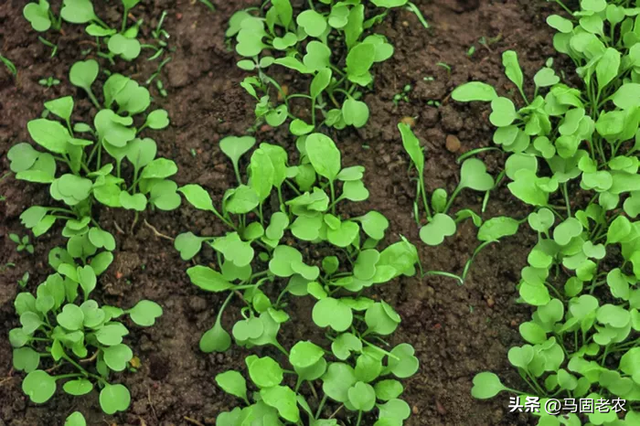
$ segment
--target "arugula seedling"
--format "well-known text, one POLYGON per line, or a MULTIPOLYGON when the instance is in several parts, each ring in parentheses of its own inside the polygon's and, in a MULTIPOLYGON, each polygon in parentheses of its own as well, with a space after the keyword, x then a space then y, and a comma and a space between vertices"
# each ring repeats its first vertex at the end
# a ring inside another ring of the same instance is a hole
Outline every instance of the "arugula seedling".
POLYGON ((113 258, 105 259, 105 252, 96 255, 90 261, 63 248, 55 248, 49 254, 49 263, 56 272, 50 275, 39 285, 35 297, 32 293, 24 292, 17 295, 14 304, 21 326, 10 330, 9 339, 13 349, 13 369, 27 373, 22 382, 22 389, 32 402, 39 404, 45 403, 53 396, 60 385, 67 394, 78 396, 88 394, 96 387, 101 389, 99 397, 102 410, 109 415, 128 409, 131 395, 125 385, 109 383, 111 373, 124 371, 133 357, 132 349, 122 341, 129 333, 127 327, 117 319, 127 315, 136 324, 143 327, 151 327, 162 313, 162 308, 154 302, 143 300, 130 309, 126 310, 111 306, 101 306, 90 297, 97 285, 97 278, 106 268, 113 258), (70 366, 72 372, 49 374, 62 366, 70 366))
POLYGON ((233 341, 241 347, 272 346, 280 352, 282 360, 252 355, 246 358, 248 374, 260 398, 249 398, 248 385, 241 372, 228 371, 217 376, 216 381, 223 390, 241 399, 250 406, 219 414, 217 423, 258 413, 295 423, 306 415, 316 424, 338 425, 323 414, 328 404, 343 404, 351 412, 354 424, 361 424, 363 414, 378 408, 380 421, 402 422, 408 415, 406 403, 398 399, 403 388, 397 380, 414 375, 419 363, 410 344, 401 344, 388 351, 384 339, 395 331, 401 320, 393 308, 383 301, 377 302, 361 294, 370 286, 388 282, 402 275, 411 276, 416 273, 417 249, 405 239, 378 251, 377 246, 389 225, 386 217, 374 211, 353 219, 339 215, 339 206, 346 201, 364 201, 369 194, 362 181, 364 168, 359 166, 343 167, 340 152, 333 141, 323 134, 313 133, 299 139, 297 144, 301 157, 299 165, 289 166, 287 153, 279 146, 262 143, 251 154, 245 179, 239 166, 241 158, 254 148, 255 139, 250 137, 227 137, 220 142, 221 150, 231 159, 239 184, 225 193, 218 208, 207 191, 198 185, 187 185, 178 189, 195 209, 211 212, 229 228, 226 234, 213 237, 184 233, 175 238, 175 246, 184 260, 193 259, 206 245, 214 249, 217 265, 188 267, 187 273, 192 283, 204 291, 227 294, 213 327, 200 338, 200 349, 206 352, 222 352, 229 349, 233 341), (309 297, 315 300, 310 319, 330 337, 330 350, 309 341, 296 342, 289 350, 278 341, 279 330, 291 320, 287 310, 289 297, 309 297), (297 242, 345 251, 346 256, 326 256, 321 259, 306 259, 297 242), (223 316, 236 295, 241 295, 244 306, 230 333, 223 327, 223 316), (295 387, 282 384, 285 361, 296 374, 295 387), (319 380, 325 396, 308 399, 300 390, 306 383, 314 394, 319 380))
POLYGON ((393 102, 396 107, 397 107, 400 101, 405 101, 403 102, 409 103, 410 102, 409 98, 409 94, 412 90, 412 86, 408 84, 404 86, 403 91, 394 95, 393 102))
POLYGON ((39 80, 38 83, 43 86, 49 88, 56 86, 60 84, 60 80, 55 78, 51 76, 45 79, 44 78, 39 80))
MULTIPOLYGON (((141 21, 137 22, 131 26, 127 27, 127 20, 130 10, 138 4, 141 0, 121 0, 123 8, 123 16, 119 30, 112 28, 98 17, 95 12, 91 0, 63 0, 59 18, 53 13, 47 0, 39 0, 39 2, 28 3, 23 10, 23 14, 37 32, 43 33, 49 30, 60 31, 62 20, 68 23, 86 25, 85 30, 87 34, 97 39, 98 55, 107 59, 113 63, 113 58, 119 56, 125 60, 130 61, 136 58, 140 53, 141 45, 137 38, 141 21), (108 49, 108 54, 99 50, 105 45, 108 49)), ((38 39, 44 44, 52 48, 52 58, 57 52, 58 46, 50 42, 41 35, 38 39)))
POLYGON ((420 235, 424 243, 431 245, 438 245, 443 242, 444 238, 455 234, 457 221, 473 216, 476 226, 480 226, 482 221, 477 215, 469 210, 462 211, 455 220, 447 214, 455 199, 463 189, 467 188, 479 191, 490 191, 495 185, 494 179, 486 172, 486 166, 479 159, 471 158, 464 161, 462 165, 459 184, 450 196, 441 188, 433 192, 430 206, 424 180, 425 157, 420 142, 408 125, 400 122, 397 127, 400 131, 404 147, 418 173, 414 210, 416 222, 420 225, 419 212, 419 204, 421 203, 428 223, 421 228, 420 235))
POLYGON ((34 252, 34 248, 30 241, 29 236, 25 235, 22 237, 14 233, 9 234, 9 239, 17 245, 16 249, 19 253, 25 250, 32 255, 34 252))
POLYGON ((469 209, 460 210, 453 216, 448 213, 454 201, 463 189, 470 189, 489 193, 496 185, 493 177, 486 172, 486 167, 482 161, 476 158, 465 158, 462 164, 459 183, 450 196, 444 188, 437 188, 431 195, 431 200, 429 204, 424 178, 425 156, 419 141, 408 124, 399 123, 398 127, 400 131, 404 147, 418 173, 416 192, 416 199, 414 203, 414 216, 420 229, 420 238, 427 245, 436 246, 441 244, 448 237, 455 235, 458 223, 469 218, 478 229, 478 238, 481 243, 475 250, 465 265, 461 276, 445 271, 424 271, 421 264, 422 276, 437 275, 456 279, 459 284, 463 284, 467 276, 473 261, 480 251, 491 243, 496 242, 505 237, 515 235, 519 227, 519 222, 511 218, 505 217, 496 217, 484 222, 478 214, 469 209), (427 222, 423 227, 420 219, 420 203, 424 211, 427 222))
POLYGON ((17 69, 13 62, 4 56, 0 54, 0 62, 2 62, 10 73, 15 77, 17 76, 17 69))
POLYGON ((23 274, 22 278, 19 279, 18 282, 19 287, 23 289, 27 286, 30 276, 29 272, 28 271, 23 274))
POLYGON ((210 0, 198 0, 207 7, 211 12, 215 12, 216 10, 215 6, 213 4, 210 0))
MULTIPOLYGON (((529 254, 518 285, 519 301, 535 308, 531 320, 520 325, 519 331, 526 344, 510 348, 508 360, 518 371, 529 390, 525 392, 505 387, 494 373, 484 372, 474 377, 472 395, 480 399, 491 398, 502 392, 514 393, 521 399, 531 395, 543 398, 635 399, 638 317, 637 289, 638 267, 637 196, 640 186, 636 179, 639 165, 634 141, 640 124, 636 117, 638 71, 635 66, 639 40, 632 31, 635 19, 629 15, 631 9, 613 2, 582 1, 575 13, 557 1, 571 15, 571 19, 551 14, 546 22, 559 32, 554 36, 554 46, 558 52, 569 56, 575 64, 579 83, 575 88, 563 83, 549 61, 533 76, 533 89, 527 92, 516 52, 508 51, 503 54, 504 73, 517 89, 522 103, 500 96, 493 87, 481 82, 469 82, 455 89, 451 98, 460 102, 488 102, 492 111, 489 120, 496 128, 493 140, 507 155, 505 174, 511 194, 534 210, 526 218, 530 228, 538 234, 538 241, 529 254), (579 190, 581 197, 570 196, 579 190)), ((625 420, 618 419, 616 411, 589 413, 585 416, 591 424, 636 423, 638 414, 631 406, 625 420)), ((572 413, 566 424, 581 424, 581 419, 572 413)), ((539 424, 550 424, 542 417, 539 424)))
MULTIPOLYGON (((252 10, 243 10, 232 16, 225 36, 235 38, 237 53, 244 58, 237 65, 242 69, 256 74, 243 80, 242 86, 257 102, 255 111, 257 120, 263 120, 272 127, 279 127, 289 120, 289 131, 297 136, 310 134, 322 125, 342 129, 347 126, 362 127, 367 123, 370 112, 368 106, 362 100, 365 88, 373 82, 372 68, 374 64, 386 61, 393 55, 393 47, 381 34, 366 34, 370 28, 383 19, 389 9, 404 6, 412 7, 406 0, 396 1, 375 1, 374 5, 385 10, 380 14, 365 20, 367 10, 361 1, 323 5, 309 2, 309 7, 295 15, 289 0, 283 0, 270 5, 257 17, 252 10), (269 67, 285 67, 310 78, 309 93, 290 93, 269 74, 269 67), (306 99, 311 103, 309 118, 296 117, 290 101, 297 98, 306 99), (334 42, 344 43, 346 52, 344 65, 332 62, 332 51, 338 50, 334 42), (318 119, 318 112, 322 114, 323 122, 318 119)), ((413 6, 412 11, 418 10, 413 6)))
POLYGON ((161 210, 172 210, 178 207, 180 200, 175 182, 167 179, 178 171, 174 161, 156 157, 157 148, 154 140, 142 136, 145 129, 159 130, 168 127, 169 121, 166 111, 158 110, 146 113, 150 105, 150 92, 134 81, 119 74, 112 74, 103 85, 104 102, 100 102, 92 89, 99 74, 98 62, 90 60, 75 63, 70 70, 70 83, 83 89, 99 110, 93 118, 93 126, 85 123, 73 123, 71 118, 75 104, 74 98, 68 96, 45 103, 45 108, 61 121, 42 118, 30 121, 27 126, 31 137, 44 151, 39 151, 26 143, 19 143, 9 150, 10 167, 19 180, 48 184, 51 197, 65 204, 65 208, 33 206, 20 216, 24 224, 38 236, 48 231, 58 219, 66 223, 63 233, 80 252, 90 252, 102 248, 110 251, 115 248, 115 241, 112 235, 99 227, 91 217, 92 206, 97 203, 114 208, 122 208, 138 212, 150 205, 161 210), (58 175, 57 170, 64 168, 66 173, 58 175), (123 172, 123 162, 127 167, 127 176, 123 172), (134 124, 134 116, 139 122, 134 124))
POLYGON ((430 28, 430 26, 419 9, 415 4, 411 2, 407 2, 406 9, 415 14, 419 21, 423 26, 426 30, 430 28))

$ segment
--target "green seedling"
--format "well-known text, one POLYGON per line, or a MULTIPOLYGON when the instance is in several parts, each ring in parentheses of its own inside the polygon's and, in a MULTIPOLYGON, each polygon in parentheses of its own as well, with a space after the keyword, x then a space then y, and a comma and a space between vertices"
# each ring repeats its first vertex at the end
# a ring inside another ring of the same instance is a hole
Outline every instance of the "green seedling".
POLYGON ((451 66, 443 62, 437 62, 436 65, 441 67, 445 69, 448 73, 449 74, 451 74, 452 70, 451 66))
POLYGON ((488 194, 496 185, 495 181, 492 176, 487 173, 486 167, 482 161, 476 158, 467 158, 462 163, 459 183, 450 195, 443 187, 432 191, 430 203, 424 180, 425 162, 425 156, 419 140, 408 125, 401 123, 397 126, 400 131, 404 147, 410 159, 418 174, 416 188, 416 198, 414 202, 414 216, 420 229, 420 238, 426 245, 435 246, 442 244, 446 238, 455 235, 459 223, 468 219, 478 228, 478 237, 480 244, 466 263, 461 276, 442 271, 423 271, 423 276, 430 275, 438 275, 456 279, 460 284, 464 283, 474 259, 481 250, 492 243, 497 242, 502 238, 516 234, 520 223, 513 219, 506 217, 495 217, 485 222, 476 212, 469 209, 463 209, 454 214, 449 213, 457 196, 465 189, 470 189, 488 194), (422 225, 420 214, 422 208, 426 217, 426 224, 422 225))
POLYGON ((16 234, 12 233, 8 235, 11 241, 12 241, 17 245, 16 250, 19 252, 26 251, 31 254, 35 253, 34 252, 34 246, 30 242, 29 236, 24 234, 23 238, 16 234))
POLYGON ((471 45, 467 51, 466 54, 468 57, 472 57, 475 53, 476 52, 476 48, 475 45, 471 45))
MULTIPOLYGON (((138 4, 141 0, 121 0, 123 8, 123 17, 119 30, 110 27, 96 15, 91 0, 63 0, 59 18, 53 13, 47 0, 39 0, 39 2, 27 3, 22 12, 34 30, 42 34, 49 30, 60 31, 62 21, 73 24, 86 25, 85 30, 88 35, 96 38, 98 48, 107 47, 107 52, 98 51, 98 55, 104 57, 113 63, 113 58, 118 57, 128 61, 135 59, 140 53, 141 45, 137 38, 141 21, 127 27, 129 11, 138 4)), ((53 49, 51 56, 55 56, 58 46, 46 40, 43 36, 39 36, 40 41, 53 49)))
POLYGON ((41 85, 48 88, 59 85, 60 84, 60 80, 51 76, 45 79, 41 79, 37 82, 41 85))
POLYGON ((159 109, 147 113, 150 103, 149 91, 133 80, 118 74, 112 74, 103 85, 103 102, 99 101, 92 88, 99 73, 97 61, 89 60, 74 64, 69 75, 71 83, 85 91, 98 110, 90 124, 71 121, 75 100, 69 96, 46 102, 45 107, 55 119, 42 118, 30 121, 27 126, 31 138, 43 151, 37 150, 29 143, 19 143, 9 150, 10 167, 17 179, 49 185, 49 191, 53 199, 62 203, 64 207, 32 206, 21 215, 22 223, 37 236, 47 232, 57 220, 66 223, 63 232, 76 252, 91 253, 101 248, 111 251, 115 249, 115 240, 109 232, 101 228, 92 217, 92 207, 99 204, 113 208, 123 208, 138 213, 149 206, 162 210, 172 210, 178 207, 180 200, 175 183, 168 179, 178 171, 174 162, 163 158, 156 158, 157 146, 154 140, 143 136, 145 129, 161 130, 170 125, 167 112, 159 109))
POLYGON ((0 54, 0 62, 2 62, 10 73, 15 77, 17 76, 17 69, 13 62, 4 56, 0 54))
POLYGON ((0 265, 0 273, 3 273, 7 271, 8 269, 8 268, 12 267, 12 268, 16 266, 15 263, 11 262, 9 262, 3 265, 0 265))
POLYGON ((24 7, 23 12, 24 17, 28 20, 35 31, 44 32, 50 29, 60 30, 61 26, 61 17, 56 17, 52 11, 47 0, 40 0, 36 2, 29 3, 24 7))
POLYGON ((27 286, 30 276, 29 272, 28 271, 23 274, 23 275, 18 281, 18 283, 19 287, 23 289, 27 286))
MULTIPOLYGON (((0 183, 6 179, 7 177, 11 175, 11 172, 9 171, 0 176, 0 183)), ((2 195, 0 195, 0 201, 4 202, 6 199, 6 197, 2 195)))
POLYGON ((255 139, 248 137, 224 138, 219 144, 236 169, 238 186, 227 191, 218 208, 206 190, 197 185, 187 185, 178 189, 193 207, 213 214, 229 228, 227 234, 211 237, 185 233, 176 237, 175 246, 184 260, 193 259, 206 245, 214 249, 217 265, 194 265, 186 270, 191 282, 204 291, 227 294, 213 327, 202 336, 199 347, 206 352, 225 352, 233 342, 242 347, 273 346, 281 355, 278 359, 251 355, 245 359, 254 396, 247 393, 249 386, 241 372, 228 371, 217 376, 215 381, 226 392, 239 398, 249 406, 219 414, 216 423, 227 424, 239 418, 269 417, 276 424, 283 422, 298 423, 307 416, 310 424, 338 425, 329 414, 343 403, 354 425, 362 424, 364 414, 373 412, 379 420, 377 424, 401 424, 411 414, 408 405, 399 398, 403 388, 398 380, 414 375, 419 364, 410 345, 403 343, 391 348, 385 339, 395 331, 402 319, 389 304, 366 297, 364 293, 369 287, 389 282, 400 276, 416 274, 417 250, 405 238, 381 250, 377 248, 390 222, 375 210, 353 219, 339 214, 344 203, 365 201, 370 194, 362 182, 364 167, 343 167, 340 152, 333 141, 323 134, 313 133, 298 139, 301 161, 296 167, 289 165, 286 150, 264 142, 251 153, 246 178, 239 166, 240 159, 255 147, 255 139), (311 319, 328 336, 328 348, 311 341, 300 341, 286 349, 278 340, 279 330, 289 322, 288 301, 290 297, 306 297, 314 301, 311 319), (223 316, 236 295, 242 295, 243 306, 230 334, 223 326, 223 316), (314 259, 297 247, 303 244, 326 248, 337 254, 314 259), (295 376, 294 380, 283 382, 284 371, 295 376), (310 399, 302 389, 307 386, 315 396, 310 399), (321 384, 323 395, 316 394, 316 383, 321 384))
POLYGON ((156 81, 156 87, 159 92, 161 96, 166 97, 169 95, 164 87, 164 85, 160 79, 159 79, 157 80, 156 81))
POLYGON ((396 107, 397 107, 400 102, 403 101, 407 103, 411 102, 410 101, 409 98, 409 94, 412 90, 412 85, 408 84, 404 86, 403 91, 395 95, 394 94, 393 102, 396 107))
MULTIPOLYGON (((144 48, 152 49, 155 53, 146 60, 148 61, 152 61, 160 58, 165 53, 176 50, 168 48, 168 41, 170 38, 169 34, 163 27, 167 12, 163 11, 157 26, 151 32, 152 36, 156 41, 157 45, 149 44, 144 44, 140 46, 144 48)), ((161 61, 157 69, 146 82, 147 86, 161 73, 162 69, 172 58, 169 56, 161 61)))
MULTIPOLYGON (((638 348, 638 292, 640 249, 636 218, 640 214, 637 147, 640 75, 635 59, 640 51, 640 41, 634 32, 635 12, 623 2, 605 1, 582 1, 575 13, 558 1, 570 14, 570 18, 552 14, 546 20, 556 31, 554 46, 559 53, 568 55, 576 66, 577 87, 563 83, 549 62, 534 75, 531 89, 527 92, 516 52, 508 51, 503 54, 504 72, 522 97, 517 101, 499 95, 493 87, 481 82, 469 82, 454 90, 452 98, 460 102, 487 102, 491 108, 490 122, 496 127, 492 141, 507 154, 505 174, 511 194, 533 209, 526 221, 539 238, 530 252, 518 286, 519 301, 534 308, 532 319, 520 325, 519 330, 525 344, 511 348, 507 357, 523 379, 524 391, 505 387, 497 375, 489 372, 479 373, 473 380, 472 396, 483 400, 504 392, 513 393, 521 403, 528 395, 543 398, 582 398, 635 401, 639 387, 637 369, 640 352, 638 348)), ((572 413, 562 418, 541 414, 538 425, 565 424, 635 425, 640 415, 636 406, 630 405, 623 419, 614 410, 586 413, 583 419, 572 413)))
POLYGON ((156 303, 144 300, 127 310, 111 306, 102 306, 90 297, 97 285, 97 278, 109 265, 100 253, 88 262, 83 258, 76 257, 63 248, 55 248, 49 254, 49 263, 56 272, 48 276, 46 280, 38 286, 36 296, 28 292, 17 294, 14 304, 21 326, 10 330, 9 339, 13 349, 13 369, 27 373, 22 382, 22 389, 32 402, 39 404, 49 401, 60 386, 66 394, 77 396, 85 395, 100 388, 99 399, 102 410, 109 415, 126 410, 130 403, 130 392, 124 385, 109 383, 111 375, 125 370, 133 357, 132 349, 123 341, 130 331, 120 320, 126 315, 134 323, 142 327, 151 327, 162 313, 162 308, 156 303), (59 370, 58 374, 50 374, 59 370))
POLYGON ((503 36, 500 32, 497 36, 489 38, 482 36, 479 41, 479 44, 486 48, 487 50, 491 52, 493 51, 491 47, 493 45, 497 43, 502 40, 503 36))
POLYGON ((51 52, 50 57, 53 58, 57 54, 58 50, 58 45, 54 43, 51 42, 42 36, 38 36, 38 40, 44 45, 50 48, 51 52))
POLYGON ((423 26, 426 30, 430 28, 430 26, 419 9, 415 4, 411 2, 407 2, 406 7, 409 11, 415 14, 419 21, 423 26))
POLYGON ((205 5, 211 12, 215 12, 216 10, 215 6, 213 4, 210 0, 199 0, 200 2, 201 3, 205 5))
POLYGON ((67 417, 66 421, 64 426, 85 426, 87 425, 86 420, 82 413, 76 411, 67 417))
MULTIPOLYGON (((172 57, 167 57, 159 64, 156 70, 144 84, 149 85, 155 80, 159 77, 165 65, 172 61, 172 57)), ((156 86, 159 91, 164 98, 168 95, 165 89, 164 91, 164 85, 159 78, 156 82, 156 86)))
POLYGON ((389 8, 400 7, 409 4, 406 0, 395 1, 379 0, 371 2, 383 12, 368 18, 369 11, 361 0, 330 5, 320 1, 309 1, 309 7, 295 14, 289 0, 273 2, 256 16, 253 9, 238 12, 232 16, 226 36, 235 38, 237 53, 244 58, 237 63, 241 69, 255 73, 240 84, 257 102, 255 112, 257 119, 277 128, 288 121, 290 132, 297 136, 310 134, 322 125, 339 129, 349 126, 362 127, 367 123, 370 111, 366 103, 362 101, 365 91, 373 82, 373 65, 385 61, 393 55, 394 49, 383 35, 368 32, 372 27, 385 16, 389 8), (310 83, 308 93, 292 93, 269 75, 272 68, 287 68, 308 77, 310 83), (310 116, 298 117, 292 103, 294 99, 305 99, 310 105, 310 116), (345 49, 345 61, 340 61, 332 52, 345 49))

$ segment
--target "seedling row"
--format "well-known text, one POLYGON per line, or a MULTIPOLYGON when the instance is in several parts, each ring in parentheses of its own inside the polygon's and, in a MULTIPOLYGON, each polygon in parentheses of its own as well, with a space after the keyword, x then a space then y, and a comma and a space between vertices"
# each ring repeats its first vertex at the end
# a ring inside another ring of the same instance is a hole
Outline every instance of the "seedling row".
MULTIPOLYGON (((413 14, 424 32, 431 28, 417 5, 405 0, 310 0, 303 5, 277 0, 233 13, 225 36, 246 76, 239 84, 253 103, 254 117, 245 134, 223 134, 214 148, 223 153, 232 184, 223 194, 214 194, 204 184, 177 184, 178 163, 157 153, 171 118, 152 93, 173 101, 162 85, 162 72, 172 52, 163 12, 148 41, 139 34, 144 21, 133 17, 140 0, 120 0, 121 22, 106 22, 98 16, 91 0, 63 0, 59 10, 42 0, 25 5, 24 17, 53 57, 60 52, 56 41, 66 25, 80 25, 95 47, 88 56, 69 64, 67 95, 46 100, 43 114, 28 121, 29 142, 16 142, 7 154, 13 178, 47 188, 49 202, 28 207, 19 217, 25 232, 9 235, 18 252, 33 254, 37 238, 47 233, 64 242, 47 253, 48 277, 36 284, 26 272, 13 305, 20 324, 9 332, 14 369, 20 373, 21 388, 32 404, 44 404, 63 395, 95 395, 104 414, 117 415, 130 409, 133 400, 125 379, 140 368, 138 343, 129 336, 131 327, 160 327, 166 307, 147 299, 128 306, 106 305, 101 280, 120 250, 116 237, 99 218, 99 211, 128 211, 132 228, 148 214, 193 208, 219 226, 213 236, 195 228, 167 238, 166 250, 178 252, 176 267, 201 294, 210 294, 215 320, 199 338, 199 352, 241 354, 243 362, 210 378, 236 402, 215 416, 216 425, 397 426, 412 424, 412 408, 403 397, 408 380, 421 368, 413 341, 397 337, 403 318, 382 295, 401 280, 422 286, 422 278, 435 277, 445 286, 465 286, 483 249, 531 231, 536 238, 516 288, 519 303, 531 307, 531 320, 518 325, 523 344, 508 349, 508 360, 522 380, 508 385, 494 372, 480 372, 472 379, 472 396, 482 400, 504 393, 518 401, 583 398, 626 401, 626 411, 558 414, 541 411, 531 414, 538 425, 635 425, 640 423, 640 350, 637 345, 640 328, 640 231, 634 220, 640 213, 639 149, 640 103, 640 10, 621 0, 582 0, 575 10, 557 0, 557 13, 547 16, 557 56, 574 67, 559 67, 552 58, 541 64, 534 74, 524 75, 516 50, 502 52, 504 72, 513 90, 507 92, 480 81, 469 81, 453 90, 450 102, 463 109, 466 103, 486 102, 490 109, 487 119, 495 129, 491 146, 467 151, 458 157, 458 181, 452 192, 427 181, 429 157, 415 119, 391 123, 408 161, 416 241, 407 237, 414 229, 390 231, 390 220, 371 203, 366 168, 342 157, 345 135, 366 127, 372 112, 364 96, 376 93, 376 74, 384 62, 393 60, 395 45, 377 28, 401 9, 413 14), (459 271, 437 270, 418 253, 426 246, 436 250, 465 226, 475 230, 477 243, 459 271), (498 190, 528 207, 523 217, 488 215, 498 190), (158 68, 146 82, 114 69, 143 60, 156 62, 158 68), (284 131, 288 145, 258 139, 256 130, 264 125, 284 131), (316 330, 306 338, 283 340, 283 332, 302 328, 316 330), (499 171, 487 167, 488 154, 499 157, 499 171), (311 306, 306 318, 300 318, 298 304, 311 306), (461 202, 473 196, 482 201, 473 207, 461 202)), ((66 419, 67 426, 86 426, 85 412, 73 411, 66 419)), ((412 87, 407 84, 392 103, 408 102, 412 87)), ((46 88, 62 84, 53 77, 39 81, 46 88)), ((1 57, 13 74, 21 71, 1 57)))

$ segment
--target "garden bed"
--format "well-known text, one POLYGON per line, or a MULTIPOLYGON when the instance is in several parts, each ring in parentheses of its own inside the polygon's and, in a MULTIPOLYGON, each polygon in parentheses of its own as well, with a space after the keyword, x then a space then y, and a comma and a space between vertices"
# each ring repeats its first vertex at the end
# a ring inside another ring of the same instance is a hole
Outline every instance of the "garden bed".
MULTIPOLYGON (((454 87, 471 80, 485 81, 506 92, 514 88, 502 73, 501 53, 508 49, 516 50, 528 78, 553 54, 552 33, 543 20, 551 12, 544 2, 443 0, 416 2, 432 28, 425 30, 413 13, 395 9, 378 29, 396 46, 395 55, 376 70, 375 90, 364 95, 372 113, 366 128, 341 131, 336 139, 345 166, 360 165, 366 167, 365 182, 371 193, 369 199, 348 211, 355 216, 374 208, 391 220, 387 236, 393 242, 402 234, 418 247, 422 264, 429 269, 460 273, 477 243, 475 229, 469 222, 437 249, 421 244, 413 215, 414 183, 409 180, 409 163, 395 125, 404 117, 415 117, 415 134, 426 143, 426 184, 429 190, 441 187, 454 190, 459 170, 457 155, 475 148, 490 146, 492 130, 488 122, 488 107, 460 105, 449 99, 454 87), (394 105, 393 97, 411 84, 408 100, 394 105), (453 136, 460 140, 459 152, 451 152, 445 141, 453 136)), ((104 423, 152 425, 212 424, 219 412, 234 408, 236 401, 217 387, 213 377, 230 368, 240 368, 248 351, 235 347, 223 354, 204 354, 197 349, 201 334, 211 327, 223 298, 202 292, 192 285, 184 272, 187 266, 170 242, 153 231, 172 237, 191 229, 205 235, 218 235, 224 230, 212 217, 185 205, 172 212, 143 212, 135 223, 131 212, 102 207, 96 220, 116 237, 118 249, 114 263, 101 279, 100 296, 108 304, 130 307, 142 298, 157 301, 165 310, 154 328, 133 329, 129 339, 141 364, 137 373, 124 373, 121 380, 131 389, 131 409, 112 418, 101 412, 95 393, 77 399, 60 393, 44 405, 31 404, 20 388, 22 374, 12 371, 11 347, 7 339, 0 339, 0 425, 61 425, 68 414, 79 409, 91 425, 104 423)), ((478 255, 463 286, 445 277, 402 277, 379 289, 378 295, 395 307, 403 322, 394 340, 412 343, 420 362, 419 372, 405 382, 404 398, 414 411, 406 425, 502 425, 527 424, 527 418, 508 414, 506 395, 486 403, 473 399, 470 393, 472 377, 481 370, 492 370, 517 386, 518 380, 505 355, 510 346, 520 342, 517 325, 529 318, 529 310, 515 304, 516 285, 535 237, 522 234, 491 246, 478 255)), ((234 183, 233 171, 217 144, 224 136, 245 134, 253 121, 254 102, 238 84, 246 74, 235 66, 237 57, 225 42, 224 32, 232 13, 255 2, 247 1, 218 2, 214 13, 198 2, 154 0, 136 8, 135 15, 154 25, 164 10, 172 58, 160 75, 168 94, 165 98, 152 88, 155 103, 169 112, 171 126, 157 135, 158 155, 174 160, 180 170, 175 177, 177 184, 198 183, 216 200, 234 183)), ((59 36, 59 52, 52 60, 22 16, 23 2, 10 0, 0 5, 0 52, 13 61, 19 71, 16 78, 0 67, 0 171, 10 169, 6 155, 12 144, 29 139, 26 124, 42 112, 44 101, 81 91, 68 84, 68 66, 79 58, 81 29, 59 36), (52 75, 62 83, 48 89, 37 82, 52 75)), ((0 274, 0 335, 19 324, 13 306, 20 276, 29 271, 31 289, 49 274, 45 255, 63 240, 52 232, 33 241, 35 254, 17 253, 8 233, 25 234, 18 217, 29 205, 48 202, 47 188, 8 178, 0 183, 0 194, 7 199, 0 203, 0 266, 14 263, 0 274)), ((487 214, 524 218, 530 209, 516 202, 505 187, 491 194, 487 214)), ((309 306, 298 302, 293 311, 296 327, 286 327, 280 342, 287 346, 313 331, 309 306)), ((259 127, 254 137, 295 151, 295 141, 284 128, 275 129, 259 127)), ((152 75, 156 66, 139 59, 129 68, 120 60, 116 68, 141 81, 152 75)), ((479 208, 483 197, 466 192, 455 203, 479 208)), ((483 156, 491 174, 501 171, 501 156, 483 156)))

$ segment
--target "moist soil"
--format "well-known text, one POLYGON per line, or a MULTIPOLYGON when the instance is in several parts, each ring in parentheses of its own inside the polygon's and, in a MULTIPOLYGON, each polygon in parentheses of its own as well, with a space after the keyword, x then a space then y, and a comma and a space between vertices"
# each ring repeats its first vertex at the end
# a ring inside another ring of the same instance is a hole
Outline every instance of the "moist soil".
MULTIPOLYGON (((336 134, 344 165, 365 165, 365 182, 371 194, 368 201, 351 206, 342 213, 359 214, 374 208, 391 220, 386 244, 404 235, 418 247, 424 270, 460 272, 477 244, 475 228, 468 222, 441 246, 431 249, 420 242, 413 212, 415 185, 395 124, 409 116, 426 148, 426 184, 430 191, 442 186, 452 193, 459 175, 458 155, 493 143, 486 105, 461 105, 450 100, 451 90, 460 84, 474 79, 490 82, 503 94, 515 95, 515 88, 502 74, 501 53, 508 49, 516 50, 528 81, 553 53, 552 34, 543 21, 552 11, 545 1, 417 0, 417 4, 432 27, 425 30, 413 13, 395 9, 378 28, 396 46, 395 56, 377 68, 374 89, 364 97, 373 114, 366 127, 336 134), (409 101, 393 104, 393 96, 410 83, 409 101)), ((201 292, 187 280, 186 266, 168 240, 147 227, 144 221, 169 238, 189 230, 202 235, 218 235, 225 231, 209 216, 185 206, 174 212, 144 212, 136 222, 129 211, 105 209, 98 211, 99 224, 117 236, 116 260, 103 276, 97 299, 128 308, 144 297, 162 304, 165 314, 149 329, 132 328, 128 341, 142 364, 138 371, 117 376, 133 393, 129 411, 109 418, 100 411, 96 390, 85 397, 68 397, 61 391, 45 405, 33 405, 20 390, 22 374, 13 371, 7 332, 18 324, 13 307, 19 279, 27 270, 32 275, 27 288, 31 290, 51 272, 46 260, 49 249, 63 243, 57 228, 34 241, 35 254, 18 253, 8 233, 24 234, 18 215, 30 205, 49 203, 47 187, 6 178, 0 184, 0 233, 0 265, 13 264, 0 273, 0 426, 62 425, 67 415, 76 410, 83 411, 90 425, 213 425, 219 412, 231 409, 238 403, 215 386, 214 375, 230 368, 240 369, 248 351, 235 347, 223 354, 204 354, 197 349, 200 336, 214 323, 221 297, 201 292)), ((523 232, 483 250, 477 257, 463 286, 442 276, 402 278, 377 289, 375 295, 394 305, 404 320, 393 342, 407 341, 414 346, 421 363, 419 372, 406 382, 404 396, 414 413, 405 425, 528 425, 531 418, 509 414, 507 394, 483 403, 470 396, 473 375, 486 369, 498 373, 508 385, 523 388, 518 376, 509 366, 506 355, 509 346, 521 344, 517 326, 529 318, 529 310, 516 304, 516 284, 534 238, 523 232)), ((215 1, 215 13, 196 0, 149 0, 133 9, 135 19, 144 18, 144 37, 166 10, 165 28, 170 35, 171 59, 160 75, 168 94, 163 98, 152 84, 150 88, 157 105, 169 111, 171 127, 154 135, 161 155, 174 160, 179 167, 176 182, 202 184, 218 202, 225 190, 235 184, 232 168, 217 145, 222 136, 245 134, 254 122, 253 101, 238 84, 246 75, 234 65, 237 59, 223 35, 233 11, 258 4, 253 1, 215 1)), ((0 6, 0 52, 18 67, 17 79, 0 67, 0 176, 9 169, 6 153, 14 143, 28 140, 26 122, 41 115, 45 100, 71 94, 82 99, 75 108, 78 121, 91 105, 67 80, 69 66, 92 46, 79 28, 65 25, 64 34, 46 35, 61 46, 58 55, 49 59, 50 49, 41 44, 22 16, 25 0, 4 0, 0 6), (62 84, 46 89, 37 81, 52 76, 61 80, 62 84)), ((314 332, 308 305, 295 305, 293 319, 282 328, 280 342, 286 347, 314 332)), ((506 215, 523 219, 529 210, 512 198, 504 186, 492 193, 484 217, 506 215)), ((285 129, 257 128, 256 140, 279 144, 292 153, 296 145, 285 129)), ((129 66, 120 61, 115 69, 144 82, 156 69, 158 62, 146 62, 142 57, 129 66)), ((454 207, 481 210, 482 198, 477 193, 464 191, 454 207)), ((119 7, 106 3, 97 9, 106 22, 119 22, 119 7)), ((501 156, 482 156, 494 177, 502 168, 501 156)))

